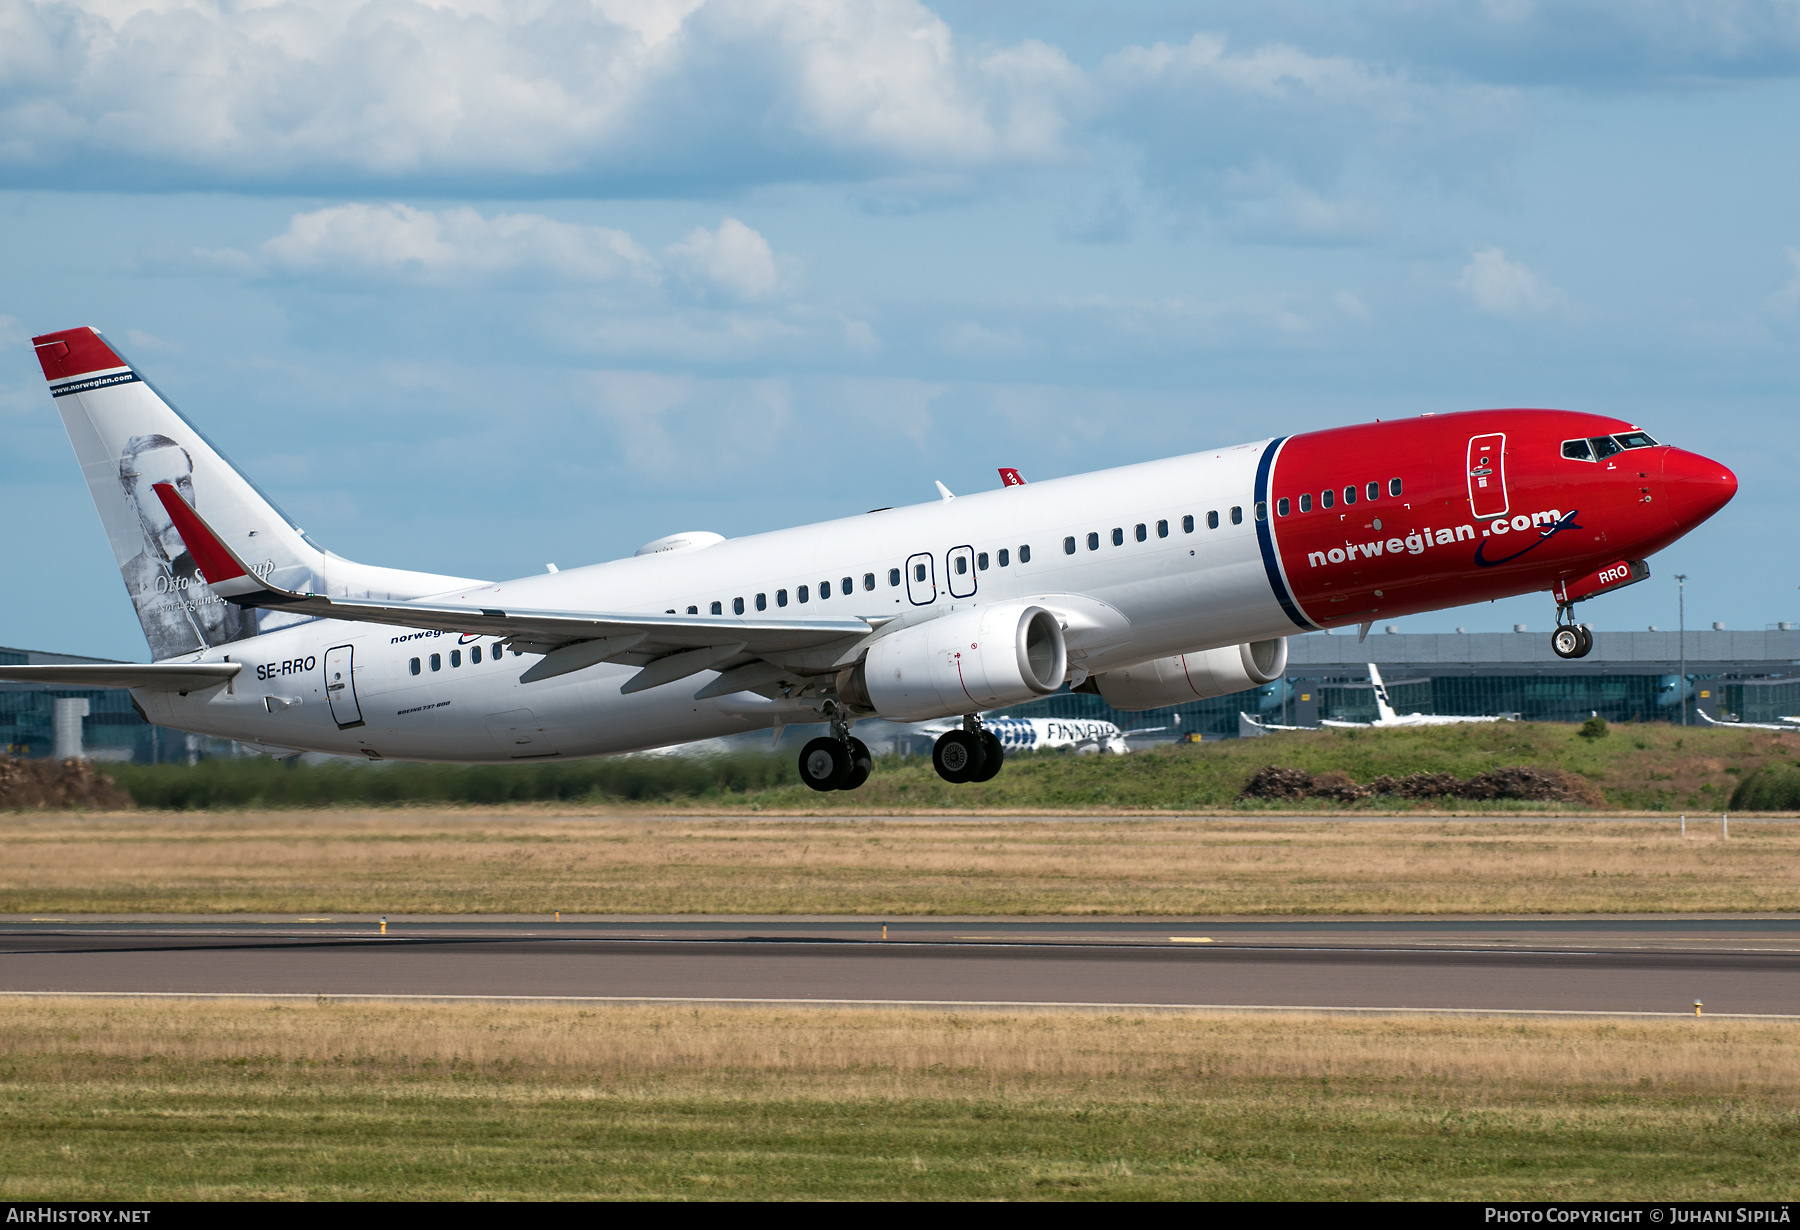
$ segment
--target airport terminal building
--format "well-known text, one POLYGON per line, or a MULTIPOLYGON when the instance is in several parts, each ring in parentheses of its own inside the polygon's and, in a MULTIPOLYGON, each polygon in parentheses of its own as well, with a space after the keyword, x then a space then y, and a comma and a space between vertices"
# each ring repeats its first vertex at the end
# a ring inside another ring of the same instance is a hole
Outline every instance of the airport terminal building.
POLYGON ((1800 630, 1780 624, 1765 631, 1595 632, 1595 649, 1584 659, 1564 660, 1553 655, 1546 632, 1419 634, 1377 631, 1360 640, 1353 632, 1291 636, 1286 678, 1262 688, 1148 713, 1120 713, 1094 695, 1062 693, 1004 711, 1009 715, 1108 719, 1125 728, 1161 725, 1180 715, 1179 730, 1212 738, 1236 736, 1240 711, 1270 722, 1312 726, 1322 718, 1365 722, 1377 716, 1367 665, 1377 664, 1398 713, 1518 716, 1521 720, 1575 722, 1596 714, 1615 723, 1680 720, 1682 691, 1678 684, 1685 670, 1689 711, 1702 710, 1713 718, 1763 722, 1800 712, 1800 630))
MULTIPOLYGON (((1543 632, 1422 634, 1376 632, 1361 640, 1351 633, 1292 636, 1287 676, 1267 687, 1139 714, 1115 711, 1096 695, 1063 692, 1000 712, 1008 716, 1104 719, 1126 729, 1167 726, 1166 738, 1197 733, 1209 738, 1238 736, 1240 712, 1281 724, 1314 725, 1322 718, 1367 722, 1377 715, 1366 665, 1377 663, 1397 712, 1516 715, 1523 720, 1576 722, 1595 714, 1615 723, 1680 720, 1683 666, 1689 707, 1719 719, 1765 722, 1800 713, 1800 630, 1781 625, 1765 631, 1595 632, 1595 648, 1587 659, 1557 659, 1543 632)), ((0 743, 9 754, 31 757, 67 755, 145 763, 234 754, 232 743, 154 727, 142 718, 124 689, 55 687, 0 682, 0 743)), ((0 665, 88 663, 105 660, 0 647, 0 665)))

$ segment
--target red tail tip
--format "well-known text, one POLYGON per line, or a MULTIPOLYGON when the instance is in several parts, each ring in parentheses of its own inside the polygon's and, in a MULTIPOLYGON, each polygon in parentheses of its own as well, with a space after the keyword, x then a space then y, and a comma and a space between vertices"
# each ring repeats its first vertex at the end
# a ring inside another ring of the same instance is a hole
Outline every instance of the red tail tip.
POLYGON ((127 366, 92 327, 81 327, 32 338, 46 380, 55 381, 92 372, 127 366))

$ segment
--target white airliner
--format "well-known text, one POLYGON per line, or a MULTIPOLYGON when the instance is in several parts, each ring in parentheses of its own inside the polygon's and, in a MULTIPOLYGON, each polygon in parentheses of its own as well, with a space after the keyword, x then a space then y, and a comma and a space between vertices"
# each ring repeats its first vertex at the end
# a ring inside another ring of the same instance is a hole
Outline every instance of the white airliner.
POLYGON ((1149 710, 1257 687, 1283 676, 1287 633, 1358 624, 1500 595, 1554 590, 1559 609, 1649 574, 1640 561, 1722 507, 1737 489, 1730 471, 1611 417, 1547 410, 1474 411, 1284 437, 1027 485, 1009 477, 1000 489, 785 530, 731 539, 703 531, 668 535, 626 559, 495 582, 352 563, 312 542, 91 328, 42 335, 33 342, 151 649, 152 665, 0 667, 0 679, 127 688, 147 721, 277 751, 462 762, 597 756, 823 719, 832 730, 801 750, 801 778, 820 791, 857 787, 872 765, 850 725, 863 716, 910 722, 962 716, 934 747, 936 769, 950 782, 984 780, 1000 770, 1005 746, 978 715, 1076 686, 1123 710, 1149 710))
MULTIPOLYGON (((1353 722, 1321 718, 1320 726, 1338 728, 1379 728, 1446 725, 1469 723, 1484 723, 1513 719, 1509 717, 1489 716, 1427 715, 1416 712, 1409 715, 1397 714, 1390 702, 1385 684, 1375 663, 1368 663, 1378 716, 1373 722, 1353 722)), ((1302 730, 1311 728, 1261 722, 1245 713, 1240 713, 1240 730, 1247 726, 1256 732, 1302 730)))
MULTIPOLYGON (((982 716, 982 726, 997 738, 1005 752, 1040 750, 1070 750, 1080 753, 1125 753, 1129 751, 1128 734, 1115 723, 1097 719, 1027 718, 982 716)), ((954 729, 950 725, 933 723, 920 728, 922 734, 940 736, 954 729)))
POLYGON ((1779 716, 1776 723, 1755 723, 1735 721, 1723 722, 1712 718, 1696 707, 1694 711, 1704 724, 1709 726, 1733 729, 1758 729, 1793 732, 1800 731, 1800 716, 1779 716))

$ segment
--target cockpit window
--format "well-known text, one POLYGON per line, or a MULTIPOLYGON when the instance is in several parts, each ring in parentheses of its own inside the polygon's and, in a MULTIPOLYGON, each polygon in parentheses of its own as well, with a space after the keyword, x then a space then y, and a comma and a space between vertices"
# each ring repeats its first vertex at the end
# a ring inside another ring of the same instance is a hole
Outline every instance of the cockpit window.
POLYGON ((1658 442, 1647 433, 1640 431, 1622 433, 1614 437, 1624 449, 1634 449, 1652 447, 1656 446, 1658 442))
POLYGON ((1588 461, 1594 460, 1589 441, 1585 439, 1563 441, 1561 448, 1563 458, 1570 459, 1588 461))
POLYGON ((1612 437, 1595 437, 1590 440, 1595 460, 1604 459, 1624 450, 1622 446, 1612 437))

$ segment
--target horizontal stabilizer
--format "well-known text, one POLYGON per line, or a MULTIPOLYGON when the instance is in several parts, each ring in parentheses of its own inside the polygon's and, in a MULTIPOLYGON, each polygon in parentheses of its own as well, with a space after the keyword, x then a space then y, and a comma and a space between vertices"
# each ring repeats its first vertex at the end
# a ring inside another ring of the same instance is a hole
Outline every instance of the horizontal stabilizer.
POLYGON ((34 665, 0 667, 0 681, 68 687, 105 688, 131 688, 152 691, 188 692, 199 691, 227 683, 242 670, 242 664, 233 662, 206 663, 34 665))

